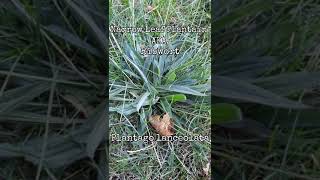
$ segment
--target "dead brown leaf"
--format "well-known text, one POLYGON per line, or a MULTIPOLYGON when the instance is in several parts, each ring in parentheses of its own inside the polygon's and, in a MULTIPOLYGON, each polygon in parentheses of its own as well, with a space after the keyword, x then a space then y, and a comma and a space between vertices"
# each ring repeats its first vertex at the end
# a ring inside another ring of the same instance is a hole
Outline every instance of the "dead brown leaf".
POLYGON ((209 174, 210 167, 210 163, 208 163, 207 162, 206 167, 203 167, 203 171, 205 176, 208 176, 209 174))
POLYGON ((165 113, 162 118, 158 115, 154 115, 149 118, 149 120, 153 128, 162 136, 172 136, 174 134, 173 129, 173 122, 172 122, 170 117, 168 113, 165 113))
POLYGON ((155 8, 153 6, 149 5, 148 5, 146 9, 147 9, 147 12, 151 12, 155 10, 155 8))

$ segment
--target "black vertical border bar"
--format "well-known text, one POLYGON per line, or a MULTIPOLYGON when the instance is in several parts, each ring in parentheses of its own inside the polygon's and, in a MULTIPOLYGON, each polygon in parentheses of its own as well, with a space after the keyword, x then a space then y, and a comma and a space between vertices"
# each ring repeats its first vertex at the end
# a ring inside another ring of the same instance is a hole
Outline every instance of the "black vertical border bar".
POLYGON ((106 126, 106 143, 105 148, 106 148, 105 152, 106 164, 106 173, 105 171, 106 176, 105 179, 108 180, 109 178, 109 147, 110 143, 109 138, 109 12, 110 4, 109 6, 110 0, 107 0, 107 7, 106 14, 107 12, 106 21, 106 35, 107 39, 106 57, 106 76, 107 80, 106 82, 107 84, 105 85, 106 89, 104 90, 108 91, 104 93, 106 93, 106 99, 107 101, 106 106, 107 110, 106 126))
POLYGON ((214 10, 213 12, 214 2, 216 0, 211 0, 210 12, 211 16, 211 26, 210 30, 211 36, 210 35, 211 43, 210 51, 211 59, 211 80, 211 103, 211 125, 211 155, 210 159, 211 161, 210 165, 211 171, 211 179, 213 179, 214 169, 215 160, 214 155, 214 134, 215 133, 213 120, 214 116, 212 112, 213 98, 214 82, 214 61, 214 35, 213 31, 214 27, 213 28, 214 16, 214 10))

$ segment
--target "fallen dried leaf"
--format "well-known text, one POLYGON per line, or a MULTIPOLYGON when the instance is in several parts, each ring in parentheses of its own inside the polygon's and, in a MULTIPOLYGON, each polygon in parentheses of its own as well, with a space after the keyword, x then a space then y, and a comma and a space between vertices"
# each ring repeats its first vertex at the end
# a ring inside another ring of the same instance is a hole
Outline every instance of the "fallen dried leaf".
POLYGON ((210 163, 208 163, 207 162, 206 167, 203 167, 203 171, 205 176, 208 176, 209 174, 210 167, 210 163))
POLYGON ((154 115, 149 118, 149 120, 153 128, 162 136, 172 136, 174 134, 173 131, 173 122, 172 122, 170 117, 168 113, 164 114, 162 119, 159 115, 154 115))
POLYGON ((152 12, 155 8, 150 5, 149 6, 148 4, 147 9, 148 12, 152 12))

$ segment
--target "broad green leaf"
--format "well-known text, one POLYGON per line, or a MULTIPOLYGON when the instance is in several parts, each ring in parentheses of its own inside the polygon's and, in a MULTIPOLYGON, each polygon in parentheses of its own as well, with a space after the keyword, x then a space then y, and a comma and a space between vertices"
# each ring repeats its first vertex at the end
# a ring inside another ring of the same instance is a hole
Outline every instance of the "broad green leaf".
POLYGON ((176 78, 176 75, 174 71, 170 72, 169 73, 166 80, 166 84, 170 84, 174 82, 176 78))
POLYGON ((177 102, 182 102, 186 100, 187 99, 186 95, 182 94, 175 94, 173 95, 166 96, 164 97, 168 100, 167 101, 171 103, 171 104, 177 102))
POLYGON ((217 103, 219 104, 214 104, 213 103, 212 108, 213 122, 214 124, 229 123, 231 122, 238 121, 242 120, 242 113, 241 109, 237 106, 233 104, 223 103, 217 103))

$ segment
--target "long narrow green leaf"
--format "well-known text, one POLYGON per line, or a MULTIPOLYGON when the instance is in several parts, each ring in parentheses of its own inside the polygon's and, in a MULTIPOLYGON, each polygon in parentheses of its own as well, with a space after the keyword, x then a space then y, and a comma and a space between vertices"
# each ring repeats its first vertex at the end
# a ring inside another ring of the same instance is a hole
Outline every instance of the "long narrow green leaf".
POLYGON ((138 112, 140 109, 148 98, 148 96, 151 94, 149 92, 145 92, 141 97, 138 102, 137 105, 138 106, 136 107, 138 112))
MULTIPOLYGON (((46 91, 50 88, 50 84, 46 83, 35 83, 27 92, 25 91, 23 92, 19 91, 15 91, 15 93, 10 93, 11 97, 8 97, 12 99, 11 100, 7 102, 2 103, 0 106, 0 113, 7 113, 14 110, 18 107, 23 105, 25 103, 30 101, 36 97, 37 97, 46 91)), ((4 96, 7 98, 8 98, 5 94, 4 96)))
POLYGON ((77 36, 71 33, 59 26, 55 25, 50 25, 45 27, 43 27, 51 33, 61 38, 66 41, 75 46, 83 49, 86 50, 94 55, 101 57, 102 57, 101 53, 96 49, 86 42, 77 36))
POLYGON ((0 122, 4 120, 4 121, 9 122, 18 122, 23 123, 21 122, 28 123, 45 123, 47 119, 51 124, 66 124, 70 123, 81 124, 83 123, 83 119, 69 119, 58 117, 50 117, 49 119, 44 115, 22 111, 20 111, 16 110, 18 111, 13 111, 4 115, 0 115, 0 122))
POLYGON ((2 143, 4 144, 0 144, 0 157, 3 158, 14 158, 19 157, 23 154, 22 153, 18 147, 10 144, 8 143, 2 143))
POLYGON ((258 0, 255 1, 250 3, 233 11, 227 15, 221 18, 220 18, 213 22, 214 31, 217 31, 221 29, 226 27, 232 23, 251 15, 255 15, 255 14, 266 10, 271 8, 272 6, 272 1, 258 0))
POLYGON ((173 92, 177 92, 187 94, 198 96, 206 96, 206 94, 204 94, 196 90, 195 90, 190 87, 186 86, 174 85, 170 85, 172 86, 164 86, 158 87, 161 89, 173 92))
POLYGON ((212 93, 215 96, 235 99, 242 100, 247 102, 257 103, 276 107, 300 109, 309 107, 301 103, 290 100, 284 97, 282 97, 264 89, 241 80, 237 80, 226 77, 220 76, 214 76, 213 83, 214 81, 212 93))
POLYGON ((253 81, 256 84, 260 86, 273 92, 278 93, 284 95, 289 95, 292 93, 306 89, 311 89, 316 87, 320 85, 320 73, 318 72, 296 72, 292 73, 282 73, 282 74, 269 77, 265 77, 259 78, 253 81))
POLYGON ((93 37, 95 37, 96 41, 100 43, 99 44, 101 48, 102 51, 105 51, 107 48, 107 42, 108 42, 105 34, 97 25, 90 15, 82 9, 77 5, 70 0, 66 1, 65 1, 78 15, 83 21, 92 32, 93 37))
POLYGON ((98 146, 99 146, 103 139, 107 137, 106 131, 107 125, 107 104, 106 100, 105 102, 101 103, 97 109, 96 111, 97 111, 95 115, 94 113, 94 118, 91 120, 94 125, 86 141, 86 151, 89 157, 92 158, 94 157, 94 154, 98 146))

